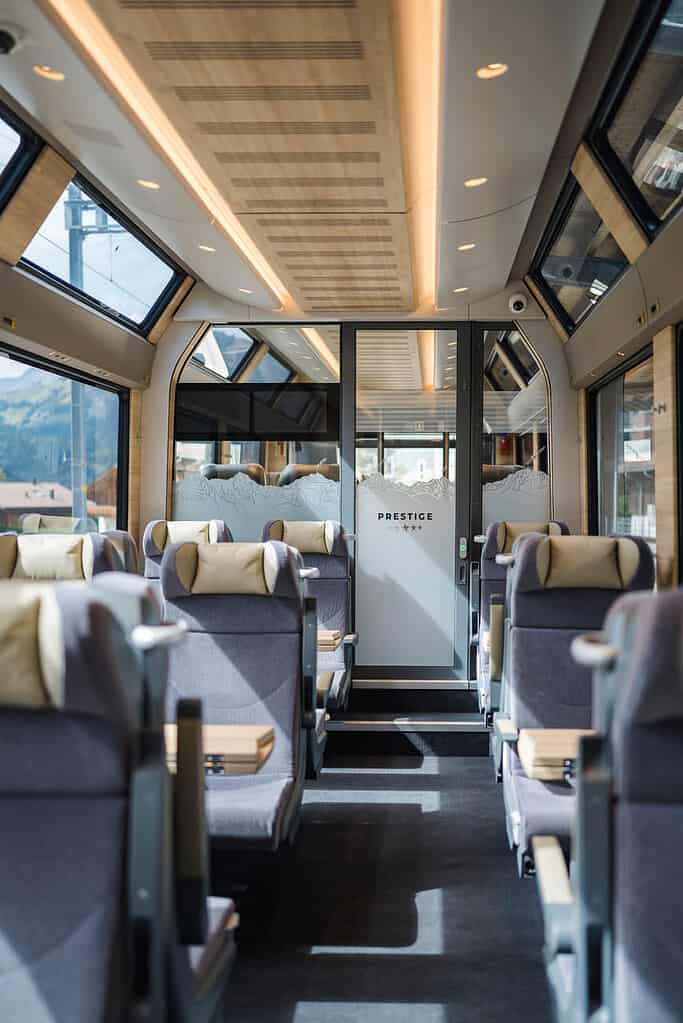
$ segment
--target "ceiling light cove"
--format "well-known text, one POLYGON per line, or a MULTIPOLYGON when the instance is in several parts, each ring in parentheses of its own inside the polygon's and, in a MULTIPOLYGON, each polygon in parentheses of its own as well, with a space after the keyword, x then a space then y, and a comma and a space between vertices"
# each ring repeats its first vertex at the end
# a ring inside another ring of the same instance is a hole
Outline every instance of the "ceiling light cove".
POLYGON ((457 247, 458 251, 470 251, 476 247, 476 243, 473 243, 464 243, 458 246, 457 247))
POLYGON ((484 176, 480 177, 476 177, 467 179, 464 182, 464 186, 467 188, 476 188, 481 186, 488 182, 488 178, 484 176))
POLYGON ((64 73, 48 65, 44 65, 34 65, 33 70, 36 75, 53 82, 63 82, 66 77, 64 73))
POLYGON ((509 70, 509 66, 507 64, 500 62, 494 62, 481 67, 476 70, 476 75, 479 79, 486 80, 494 79, 503 75, 509 70))

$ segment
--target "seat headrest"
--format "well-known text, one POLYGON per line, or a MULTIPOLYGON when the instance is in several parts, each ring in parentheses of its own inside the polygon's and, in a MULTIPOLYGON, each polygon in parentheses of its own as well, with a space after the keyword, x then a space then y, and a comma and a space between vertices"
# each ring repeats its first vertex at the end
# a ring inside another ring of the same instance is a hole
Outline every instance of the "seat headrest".
POLYGON ((332 520, 322 521, 292 521, 276 520, 267 523, 263 531, 262 539, 282 541, 303 554, 317 554, 342 556, 347 553, 344 541, 344 531, 340 523, 332 520))
POLYGON ((651 588, 654 581, 654 568, 652 555, 646 543, 639 538, 626 537, 578 536, 533 536, 524 542, 517 552, 513 585, 518 592, 528 592, 558 589, 590 589, 625 590, 651 588))
POLYGON ((143 537, 143 552, 146 557, 160 558, 168 544, 188 541, 198 543, 223 543, 232 541, 232 536, 226 524, 220 520, 179 520, 175 521, 167 520, 153 520, 147 524, 143 537))
POLYGON ((48 532, 71 533, 80 531, 83 523, 81 518, 69 516, 45 515, 38 513, 27 513, 21 517, 21 527, 23 532, 28 533, 48 532))
POLYGON ((299 570, 303 565, 300 555, 281 542, 213 544, 186 542, 167 546, 162 560, 161 577, 164 597, 171 599, 181 597, 205 595, 235 595, 301 597, 303 588, 299 578, 299 570))
POLYGON ((325 463, 317 465, 307 464, 295 464, 291 463, 284 467, 280 474, 278 481, 278 486, 283 486, 288 485, 303 477, 318 474, 330 480, 339 481, 339 465, 334 463, 330 464, 325 463))
POLYGON ((133 537, 127 531, 119 530, 109 530, 102 534, 110 541, 116 550, 121 560, 123 571, 131 573, 137 573, 138 569, 138 552, 137 545, 133 537))
POLYGON ((60 613, 53 587, 27 583, 19 585, 0 584, 0 706, 27 706, 31 707, 62 706, 64 699, 63 679, 64 663, 60 613))
POLYGON ((510 521, 493 522, 487 529, 486 540, 483 550, 484 558, 495 559, 496 554, 511 553, 516 540, 522 535, 529 533, 538 533, 548 536, 568 535, 569 531, 565 523, 560 521, 551 520, 544 522, 510 521))
POLYGON ((120 559, 114 547, 106 537, 97 533, 75 534, 37 533, 39 534, 0 535, 0 579, 24 579, 40 581, 73 580, 87 580, 99 572, 115 570, 119 567, 120 559))
POLYGON ((257 463, 225 464, 221 464, 209 463, 200 467, 200 473, 207 479, 231 479, 235 476, 241 473, 246 475, 259 485, 265 485, 266 479, 266 475, 264 467, 257 463))

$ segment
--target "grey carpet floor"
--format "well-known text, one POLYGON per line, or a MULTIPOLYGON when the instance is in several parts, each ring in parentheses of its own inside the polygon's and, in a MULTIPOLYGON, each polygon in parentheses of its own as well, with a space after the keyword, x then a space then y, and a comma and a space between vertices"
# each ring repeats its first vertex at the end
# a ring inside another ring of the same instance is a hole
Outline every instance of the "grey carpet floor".
POLYGON ((501 791, 494 785, 489 758, 338 757, 325 769, 319 781, 308 786, 300 830, 294 846, 275 857, 270 867, 261 866, 238 903, 241 916, 238 957, 228 992, 226 1020, 232 1023, 549 1023, 551 1015, 541 950, 542 928, 534 882, 518 880, 514 859, 505 842, 501 791))

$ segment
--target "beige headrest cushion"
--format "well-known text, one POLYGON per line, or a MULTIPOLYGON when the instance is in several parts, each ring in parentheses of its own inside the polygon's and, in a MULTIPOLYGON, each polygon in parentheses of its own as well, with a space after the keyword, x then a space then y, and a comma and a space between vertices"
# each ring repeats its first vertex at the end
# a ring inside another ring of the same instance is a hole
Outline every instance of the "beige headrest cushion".
POLYGON ((541 523, 533 522, 503 522, 499 524, 497 535, 497 547, 499 553, 511 553, 513 545, 516 539, 523 534, 533 532, 545 534, 549 534, 549 524, 546 522, 541 523))
POLYGON ((0 586, 0 705, 43 707, 49 705, 61 706, 64 700, 63 685, 64 659, 60 615, 53 589, 49 587, 16 584, 4 582, 0 586))
POLYGON ((305 521, 283 521, 282 540, 302 553, 313 554, 330 554, 333 544, 333 522, 305 521))
POLYGON ((159 520, 152 530, 152 539, 158 549, 163 551, 168 543, 182 543, 186 542, 201 543, 217 543, 217 530, 214 520, 183 520, 173 521, 159 520))
POLYGON ((22 520, 22 530, 25 532, 73 532, 80 521, 77 517, 65 516, 57 516, 43 515, 39 513, 32 513, 24 516, 22 520))
POLYGON ((627 538, 620 540, 608 537, 582 536, 570 536, 554 537, 550 536, 539 543, 536 552, 538 576, 545 588, 581 588, 622 589, 630 584, 638 568, 639 552, 637 545, 627 538))
POLYGON ((273 592, 277 573, 277 560, 274 548, 268 543, 198 544, 186 543, 176 553, 176 573, 185 588, 193 594, 224 594, 269 595, 273 592))
POLYGON ((29 579, 49 581, 90 579, 92 575, 94 553, 92 541, 88 535, 70 534, 37 534, 0 537, 0 578, 29 579))

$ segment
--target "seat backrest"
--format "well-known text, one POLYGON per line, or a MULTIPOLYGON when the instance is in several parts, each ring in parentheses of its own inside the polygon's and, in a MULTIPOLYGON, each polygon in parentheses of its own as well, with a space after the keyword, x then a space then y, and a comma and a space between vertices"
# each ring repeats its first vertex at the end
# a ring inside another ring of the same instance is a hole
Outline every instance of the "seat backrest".
POLYGON ((205 723, 260 724, 274 726, 275 748, 261 774, 299 775, 301 766, 303 617, 305 588, 298 574, 304 563, 296 551, 281 542, 256 543, 206 544, 187 542, 167 546, 161 565, 161 584, 166 620, 184 619, 190 630, 186 640, 170 651, 168 717, 173 720, 175 701, 180 697, 201 698, 205 723))
POLYGON ((262 534, 262 541, 276 540, 284 542, 298 550, 306 568, 317 568, 320 577, 308 581, 308 593, 316 599, 318 620, 322 628, 339 630, 344 635, 350 631, 350 560, 342 524, 335 521, 294 521, 274 520, 265 524, 262 534))
POLYGON ((126 572, 137 574, 139 571, 138 558, 138 547, 132 535, 126 531, 122 530, 109 530, 102 534, 112 543, 120 557, 122 570, 126 572))
POLYGON ((339 465, 323 463, 318 465, 304 464, 296 464, 290 463, 284 467, 280 473, 278 480, 278 486, 286 486, 305 476, 317 474, 334 481, 339 481, 339 465))
POLYGON ((224 479, 228 480, 241 473, 246 475, 256 483, 264 486, 266 482, 266 476, 264 467, 257 463, 221 464, 210 463, 201 466, 200 471, 201 475, 208 479, 224 479))
MULTIPOLYGON (((614 701, 607 754, 612 782, 611 878, 605 878, 605 888, 612 896, 613 986, 614 1020, 620 1023, 671 1023, 683 1019, 683 985, 680 978, 683 959, 683 890, 680 884, 680 865, 683 853, 683 588, 620 599, 610 612, 605 627, 607 642, 619 650, 614 670, 614 701)), ((595 824, 589 817, 590 825, 580 837, 588 844, 582 852, 588 864, 595 862, 590 846, 595 824)))
POLYGON ((27 513, 20 517, 21 532, 28 533, 49 532, 68 533, 96 531, 97 525, 95 521, 89 518, 85 519, 71 516, 45 515, 40 513, 27 513))
POLYGON ((639 537, 543 536, 533 534, 517 545, 509 589, 510 643, 508 689, 508 709, 514 725, 519 728, 550 727, 587 728, 591 726, 591 676, 588 668, 577 665, 571 657, 570 646, 575 636, 600 628, 610 607, 621 594, 630 591, 651 589, 654 583, 654 561, 648 544, 639 537))
POLYGON ((125 1017, 127 995, 125 922, 126 836, 133 723, 124 686, 130 684, 135 668, 123 633, 107 608, 98 603, 87 584, 39 584, 4 582, 0 584, 0 908, 0 1015, 3 1020, 68 1020, 73 1023, 125 1017))
POLYGON ((39 533, 38 534, 0 535, 0 579, 48 581, 87 580, 101 572, 120 569, 120 558, 113 544, 104 535, 96 533, 75 534, 39 533))
POLYGON ((167 545, 186 541, 202 543, 224 543, 232 541, 232 535, 225 522, 218 520, 200 520, 196 521, 184 520, 153 520, 147 524, 143 535, 144 577, 154 579, 160 578, 160 570, 163 554, 167 545))

